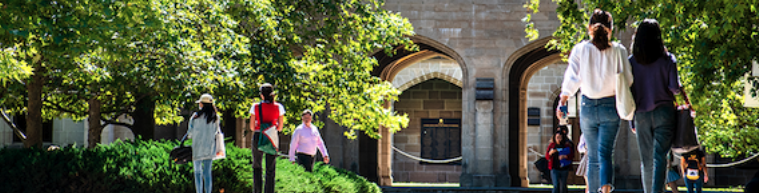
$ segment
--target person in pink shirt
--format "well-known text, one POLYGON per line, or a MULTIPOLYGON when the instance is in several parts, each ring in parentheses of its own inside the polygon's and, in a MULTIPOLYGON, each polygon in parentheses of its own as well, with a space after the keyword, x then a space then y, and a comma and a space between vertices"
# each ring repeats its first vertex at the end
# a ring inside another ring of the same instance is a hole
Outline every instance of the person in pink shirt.
POLYGON ((312 124, 312 113, 309 109, 302 112, 302 124, 297 127, 293 133, 291 140, 289 151, 289 160, 294 163, 295 163, 297 157, 297 163, 304 167, 306 171, 311 172, 313 169, 314 159, 317 149, 321 151, 325 163, 329 163, 329 156, 325 145, 317 127, 312 124))

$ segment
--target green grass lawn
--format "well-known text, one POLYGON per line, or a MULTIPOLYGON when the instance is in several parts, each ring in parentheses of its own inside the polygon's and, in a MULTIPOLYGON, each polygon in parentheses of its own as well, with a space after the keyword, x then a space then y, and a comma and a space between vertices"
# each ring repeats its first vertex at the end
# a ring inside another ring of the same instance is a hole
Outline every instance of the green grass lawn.
MULTIPOLYGON (((433 183, 411 182, 393 182, 393 187, 459 187, 459 183, 433 183)), ((730 188, 703 188, 703 191, 714 192, 744 192, 742 187, 734 187, 730 188)), ((553 186, 549 184, 531 184, 528 188, 552 188, 553 186)), ((568 187, 571 189, 582 189, 586 186, 580 185, 569 185, 568 187)), ((687 192, 686 187, 682 186, 677 189, 683 193, 687 192)))

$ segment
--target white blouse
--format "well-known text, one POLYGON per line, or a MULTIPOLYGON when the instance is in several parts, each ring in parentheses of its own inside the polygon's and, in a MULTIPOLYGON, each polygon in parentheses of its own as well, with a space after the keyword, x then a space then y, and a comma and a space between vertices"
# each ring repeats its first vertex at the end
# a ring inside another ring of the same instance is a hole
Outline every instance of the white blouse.
POLYGON ((601 51, 589 41, 583 41, 573 47, 569 57, 569 65, 565 72, 564 79, 562 85, 561 96, 573 96, 581 87, 583 95, 593 99, 598 99, 615 95, 616 79, 615 65, 621 65, 622 70, 629 83, 632 84, 633 80, 633 76, 631 70, 631 66, 628 60, 628 54, 625 47, 621 44, 613 42, 611 47, 601 51))

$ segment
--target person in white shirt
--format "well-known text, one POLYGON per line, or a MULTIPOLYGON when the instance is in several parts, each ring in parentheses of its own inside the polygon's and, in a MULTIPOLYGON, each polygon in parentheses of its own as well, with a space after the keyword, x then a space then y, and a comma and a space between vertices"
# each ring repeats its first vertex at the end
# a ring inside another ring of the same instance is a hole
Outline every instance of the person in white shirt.
POLYGON ((312 124, 312 113, 309 109, 302 112, 302 124, 296 127, 295 131, 293 133, 289 150, 289 160, 294 163, 295 163, 297 157, 297 163, 304 167, 306 171, 311 172, 313 169, 314 159, 317 149, 321 151, 325 163, 329 163, 329 155, 325 145, 317 127, 312 124))
MULTIPOLYGON (((589 41, 584 41, 574 46, 569 57, 569 65, 564 76, 560 98, 559 106, 566 106, 568 98, 581 89, 583 94, 582 98, 580 116, 580 123, 586 142, 588 160, 589 164, 587 169, 588 187, 592 193, 598 191, 605 193, 613 191, 612 179, 614 170, 612 163, 612 157, 616 136, 619 129, 620 119, 616 109, 616 69, 632 69, 627 59, 628 55, 624 46, 618 43, 610 41, 612 32, 613 21, 610 13, 599 9, 594 9, 588 27, 588 32, 591 38, 589 41)), ((634 79, 632 74, 629 70, 623 72, 623 75, 631 85, 634 79)), ((562 118, 564 113, 557 107, 556 115, 562 118)))

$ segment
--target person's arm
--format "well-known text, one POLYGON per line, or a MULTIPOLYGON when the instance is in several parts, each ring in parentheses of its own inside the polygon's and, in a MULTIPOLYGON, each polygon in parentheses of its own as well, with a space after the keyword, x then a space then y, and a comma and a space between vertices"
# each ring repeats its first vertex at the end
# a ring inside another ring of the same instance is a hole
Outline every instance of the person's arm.
POLYGON ((280 115, 278 119, 277 131, 280 131, 281 133, 283 126, 284 120, 284 116, 282 115, 280 115))
POLYGON ((255 115, 255 106, 256 106, 255 104, 251 107, 250 114, 249 128, 251 131, 255 131, 255 127, 257 122, 258 116, 255 115))
POLYGON ((296 157, 295 156, 296 151, 298 147, 299 143, 300 134, 299 134, 301 129, 296 128, 296 129, 293 133, 290 144, 288 155, 291 162, 294 162, 296 157))
POLYGON ((581 84, 580 71, 580 57, 582 48, 577 46, 572 49, 569 58, 569 64, 565 72, 560 95, 560 100, 556 109, 556 113, 558 117, 564 117, 564 113, 559 110, 558 106, 562 106, 567 105, 567 101, 569 97, 573 95, 578 91, 581 84))
POLYGON ((324 161, 325 163, 329 163, 329 155, 327 151, 327 149, 323 140, 320 134, 318 134, 317 137, 318 139, 317 146, 321 152, 323 156, 324 161))
POLYGON ((278 108, 279 112, 279 115, 277 127, 277 131, 279 131, 281 132, 283 127, 284 121, 284 117, 285 111, 283 106, 279 103, 277 103, 278 108))
POLYGON ((700 162, 702 166, 701 165, 704 175, 704 183, 707 183, 709 179, 708 176, 708 170, 706 166, 706 162, 705 157, 702 157, 700 162))
POLYGON ((555 144, 554 143, 550 143, 546 151, 546 156, 545 154, 546 159, 550 159, 553 154, 557 152, 556 149, 554 149, 555 144))
POLYGON ((686 176, 685 172, 685 168, 687 168, 685 155, 683 155, 681 159, 680 166, 680 171, 682 176, 686 176))
POLYGON ((632 86, 634 82, 634 77, 632 73, 632 67, 628 59, 628 53, 625 47, 621 45, 620 44, 619 50, 622 56, 620 60, 622 66, 624 71, 623 72, 624 78, 626 78, 629 84, 628 87, 632 86))

